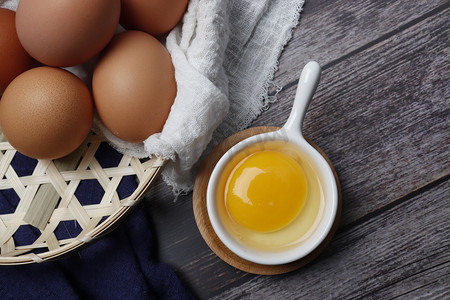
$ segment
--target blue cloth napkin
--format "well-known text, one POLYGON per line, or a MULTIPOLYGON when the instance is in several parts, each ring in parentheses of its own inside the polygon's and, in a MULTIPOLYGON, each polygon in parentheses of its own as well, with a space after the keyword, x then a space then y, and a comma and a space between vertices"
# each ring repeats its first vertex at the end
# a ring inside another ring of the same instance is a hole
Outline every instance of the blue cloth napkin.
MULTIPOLYGON (((149 226, 148 218, 143 205, 139 204, 123 222, 112 232, 101 238, 92 245, 68 258, 36 264, 13 266, 0 266, 0 299, 194 299, 193 295, 183 285, 172 269, 165 264, 157 261, 155 249, 155 238, 149 226)), ((88 203, 96 198, 102 192, 100 186, 94 182, 86 181, 77 193, 77 197, 88 203)), ((13 212, 17 204, 18 200, 14 193, 3 190, 0 194, 0 213, 13 212)), ((120 159, 121 155, 108 146, 102 145, 98 159, 102 166, 113 165, 120 159)), ((24 174, 31 173, 36 162, 20 154, 16 154, 13 163, 16 172, 24 174)), ((39 236, 37 230, 29 226, 21 229, 14 236, 17 243, 39 236)), ((82 229, 73 222, 58 226, 58 234, 73 236, 82 229)), ((136 187, 136 183, 132 177, 125 177, 122 181, 119 193, 131 193, 136 187)))

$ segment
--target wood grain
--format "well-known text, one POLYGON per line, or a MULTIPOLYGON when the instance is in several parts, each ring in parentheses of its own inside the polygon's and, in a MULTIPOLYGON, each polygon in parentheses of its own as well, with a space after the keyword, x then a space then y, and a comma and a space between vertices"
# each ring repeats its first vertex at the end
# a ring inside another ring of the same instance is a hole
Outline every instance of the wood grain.
POLYGON ((273 80, 284 88, 278 95, 278 100, 254 122, 253 126, 281 126, 286 120, 290 111, 300 70, 309 59, 317 59, 324 67, 322 79, 305 119, 304 131, 331 159, 341 180, 343 196, 342 225, 330 246, 314 263, 288 275, 261 277, 240 271, 223 262, 207 246, 198 231, 192 211, 192 195, 181 196, 174 202, 171 190, 161 182, 154 187, 154 194, 146 202, 158 239, 159 258, 173 267, 181 279, 201 300, 220 295, 246 298, 245 291, 249 288, 254 298, 279 299, 279 295, 289 298, 355 298, 384 299, 398 296, 407 299, 419 297, 449 298, 449 240, 442 235, 442 228, 448 229, 448 217, 444 219, 445 207, 450 195, 448 184, 450 168, 450 115, 449 8, 449 1, 307 1, 299 25, 280 59, 280 68, 273 80), (316 270, 329 270, 328 277, 316 270), (359 259, 353 259, 353 253, 359 253, 359 259), (300 287, 306 294, 298 294, 300 287), (383 231, 372 224, 383 226, 383 231))
POLYGON ((282 86, 296 82, 304 63, 314 59, 326 69, 340 61, 348 58, 401 31, 430 14, 440 10, 448 4, 446 0, 426 1, 353 1, 341 0, 337 1, 319 0, 312 0, 305 3, 304 11, 301 15, 299 26, 294 32, 292 38, 281 55, 279 70, 274 81, 277 85, 282 86))

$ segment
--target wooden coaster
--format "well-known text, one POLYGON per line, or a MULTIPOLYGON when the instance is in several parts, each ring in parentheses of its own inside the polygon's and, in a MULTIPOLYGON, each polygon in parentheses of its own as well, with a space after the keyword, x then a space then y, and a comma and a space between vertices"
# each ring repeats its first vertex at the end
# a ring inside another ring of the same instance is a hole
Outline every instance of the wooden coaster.
POLYGON ((245 272, 263 275, 272 275, 290 272, 304 266, 316 258, 325 248, 331 240, 338 226, 342 204, 342 199, 339 181, 336 173, 331 163, 328 158, 318 146, 308 140, 311 145, 320 152, 327 161, 331 167, 335 176, 338 188, 338 205, 337 216, 330 232, 323 242, 311 253, 305 257, 296 261, 290 263, 279 265, 264 265, 251 262, 243 259, 230 251, 220 240, 215 233, 209 220, 206 205, 206 194, 208 182, 211 174, 215 166, 218 161, 226 151, 239 142, 251 136, 262 133, 274 131, 280 129, 277 127, 255 127, 237 133, 229 137, 216 146, 206 159, 199 170, 195 183, 193 193, 193 208, 194 214, 198 228, 203 238, 212 251, 225 262, 232 266, 245 272))

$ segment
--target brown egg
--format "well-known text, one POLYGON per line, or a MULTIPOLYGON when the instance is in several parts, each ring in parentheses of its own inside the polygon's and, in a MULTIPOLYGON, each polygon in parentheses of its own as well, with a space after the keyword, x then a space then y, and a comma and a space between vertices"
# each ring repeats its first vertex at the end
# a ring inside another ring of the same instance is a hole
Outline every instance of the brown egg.
POLYGON ((93 122, 93 102, 89 90, 81 80, 70 72, 58 68, 48 67, 39 67, 27 71, 16 77, 6 89, 0 102, 0 125, 8 141, 20 152, 30 157, 40 159, 54 159, 67 155, 78 147, 88 135, 93 122))
POLYGON ((188 0, 122 0, 122 8, 120 20, 120 24, 127 29, 131 29, 140 30, 156 36, 166 33, 172 29, 182 18, 187 8, 188 0))
POLYGON ((18 75, 32 67, 34 61, 30 55, 24 50, 17 36, 15 25, 15 12, 4 8, 0 8, 0 95, 1 95, 9 83, 18 75))
POLYGON ((167 118, 176 95, 176 84, 174 74, 174 69, 169 53, 159 41, 147 33, 136 31, 126 31, 114 37, 111 42, 100 57, 93 74, 93 91, 95 105, 99 116, 103 123, 114 135, 128 142, 141 142, 151 135, 161 131, 167 118))
POLYGON ((104 48, 114 34, 120 17, 120 0, 105 0, 85 1, 63 0, 56 1, 52 0, 21 0, 18 5, 16 17, 16 24, 18 36, 24 48, 37 60, 45 64, 53 66, 71 66, 83 63, 92 58, 104 48))

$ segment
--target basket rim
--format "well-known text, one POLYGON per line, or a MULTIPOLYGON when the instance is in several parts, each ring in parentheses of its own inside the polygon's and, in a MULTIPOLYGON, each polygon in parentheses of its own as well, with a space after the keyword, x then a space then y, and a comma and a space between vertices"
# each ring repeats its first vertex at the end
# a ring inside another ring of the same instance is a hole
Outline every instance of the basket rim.
MULTIPOLYGON (((83 231, 73 238, 73 240, 62 246, 55 249, 36 254, 37 253, 29 252, 15 256, 4 256, 0 255, 0 265, 19 265, 35 263, 39 263, 56 259, 70 254, 95 240, 97 240, 105 234, 109 233, 109 229, 118 224, 136 204, 138 204, 146 194, 149 188, 160 173, 166 162, 162 157, 154 156, 149 158, 155 161, 145 169, 138 185, 131 195, 121 200, 121 204, 119 208, 102 222, 87 232, 85 234, 83 231)), ((30 251, 32 251, 33 247, 30 247, 30 251)))

